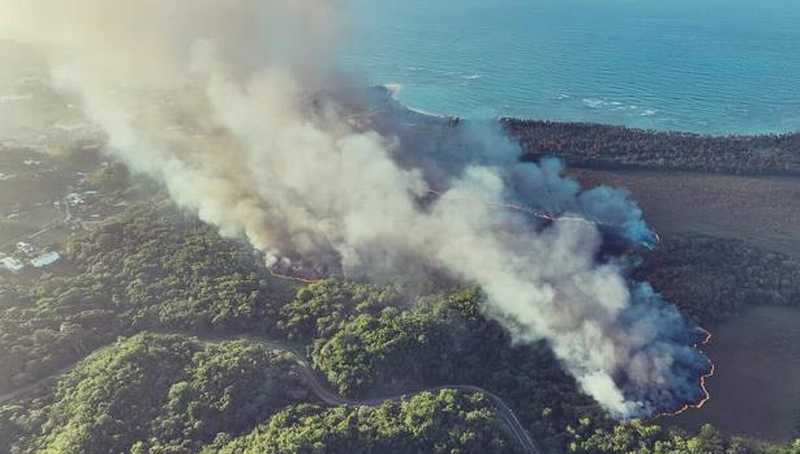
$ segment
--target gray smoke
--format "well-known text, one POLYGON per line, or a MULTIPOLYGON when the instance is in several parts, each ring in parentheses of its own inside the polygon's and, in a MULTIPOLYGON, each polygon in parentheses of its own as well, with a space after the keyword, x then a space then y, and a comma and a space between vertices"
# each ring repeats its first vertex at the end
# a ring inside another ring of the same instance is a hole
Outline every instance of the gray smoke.
POLYGON ((559 163, 549 161, 539 165, 517 163, 518 149, 499 134, 476 127, 458 131, 457 144, 417 145, 396 127, 375 127, 353 116, 353 85, 337 71, 334 57, 337 38, 346 28, 335 0, 72 0, 0 0, 0 35, 37 45, 50 61, 54 86, 63 93, 79 97, 86 115, 108 135, 109 151, 136 171, 162 181, 175 202, 232 237, 244 236, 274 264, 294 259, 333 266, 348 275, 377 276, 398 271, 409 256, 482 286, 488 298, 487 312, 504 324, 521 343, 547 339, 560 360, 589 394, 617 416, 643 415, 663 405, 692 400, 697 392, 695 378, 705 363, 690 346, 691 330, 673 307, 665 304, 646 287, 627 282, 620 264, 595 260, 603 240, 595 222, 612 227, 633 243, 653 241, 638 209, 625 193, 604 187, 583 192, 574 181, 562 178, 559 163), (541 222, 523 211, 503 207, 513 203, 566 214, 554 222, 541 222))

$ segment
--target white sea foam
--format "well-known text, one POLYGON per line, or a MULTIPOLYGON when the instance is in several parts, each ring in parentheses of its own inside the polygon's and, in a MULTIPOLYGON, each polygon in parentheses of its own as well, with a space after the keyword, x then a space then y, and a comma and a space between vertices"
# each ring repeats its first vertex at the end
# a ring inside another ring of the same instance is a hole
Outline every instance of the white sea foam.
POLYGON ((402 84, 394 82, 390 82, 383 85, 384 88, 389 91, 392 97, 396 99, 397 94, 405 87, 402 84))
POLYGON ((400 103, 404 106, 403 107, 410 111, 423 115, 431 117, 443 118, 447 118, 448 116, 443 114, 431 112, 420 108, 413 107, 403 103, 400 103))
POLYGON ((583 99, 582 100, 583 104, 592 109, 598 109, 606 105, 606 101, 600 99, 594 98, 585 98, 583 99))

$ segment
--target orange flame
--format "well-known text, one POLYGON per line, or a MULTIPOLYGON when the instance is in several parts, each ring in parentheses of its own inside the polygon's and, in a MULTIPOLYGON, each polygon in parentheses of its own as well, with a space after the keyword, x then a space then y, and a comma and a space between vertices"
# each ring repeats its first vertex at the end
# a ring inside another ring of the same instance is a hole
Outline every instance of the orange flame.
MULTIPOLYGON (((521 205, 500 203, 482 199, 474 198, 466 198, 465 196, 464 200, 481 203, 491 207, 508 209, 514 211, 525 212, 535 217, 555 222, 559 218, 547 212, 534 209, 530 207, 521 205)), ((428 189, 428 193, 438 196, 443 196, 444 192, 432 189, 428 189)), ((589 222, 582 218, 574 218, 577 220, 589 222)))
MULTIPOLYGON (((700 400, 693 404, 685 404, 676 411, 660 413, 655 417, 672 417, 680 415, 691 409, 700 409, 711 399, 711 395, 707 387, 707 380, 714 376, 716 370, 716 366, 707 356, 710 366, 710 368, 708 372, 700 376, 699 384, 704 396, 700 400)), ((693 347, 705 355, 701 348, 703 346, 708 344, 712 338, 712 334, 708 331, 701 327, 700 329, 705 335, 704 340, 694 345, 693 347)))
MULTIPOLYGON (((566 216, 559 216, 543 211, 534 209, 527 206, 511 204, 506 204, 477 199, 467 199, 479 202, 491 207, 498 207, 527 213, 535 217, 554 222, 558 220, 576 221, 594 224, 593 222, 580 217, 566 216)), ((673 412, 664 412, 659 414, 654 418, 663 417, 673 417, 682 414, 691 409, 700 409, 712 398, 707 387, 707 380, 711 378, 715 375, 716 365, 706 356, 709 362, 710 368, 708 372, 700 376, 699 381, 699 385, 702 391, 703 395, 696 403, 692 404, 688 403, 673 412)), ((320 278, 312 279, 289 275, 279 273, 273 269, 269 268, 270 275, 277 278, 294 281, 307 284, 312 284, 324 280, 320 278)), ((701 327, 699 328, 705 336, 703 340, 692 346, 705 356, 701 347, 708 344, 712 338, 712 333, 701 327)), ((429 189, 428 193, 438 196, 444 195, 444 193, 433 189, 429 189)), ((660 243, 662 238, 655 232, 656 243, 660 243)))
MULTIPOLYGON (((462 200, 481 203, 489 207, 498 208, 525 213, 537 218, 552 222, 561 221, 576 222, 594 226, 608 226, 608 224, 588 219, 578 216, 574 216, 566 214, 556 214, 546 211, 533 208, 529 206, 516 204, 495 202, 483 199, 466 197, 462 200)), ((433 189, 429 189, 428 193, 441 197, 446 193, 433 189)), ((661 242, 661 237, 654 231, 656 245, 661 242)))

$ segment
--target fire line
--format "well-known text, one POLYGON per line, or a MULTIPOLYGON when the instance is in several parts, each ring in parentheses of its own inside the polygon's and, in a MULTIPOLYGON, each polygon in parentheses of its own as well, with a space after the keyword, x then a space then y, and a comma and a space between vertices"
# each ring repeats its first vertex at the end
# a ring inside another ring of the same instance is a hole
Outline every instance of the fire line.
POLYGON ((655 418, 662 417, 674 417, 682 414, 691 409, 700 409, 712 398, 707 387, 707 380, 715 375, 716 367, 712 360, 706 356, 701 347, 708 344, 712 338, 712 334, 707 330, 701 327, 699 329, 703 332, 705 336, 704 340, 695 344, 694 348, 704 355, 708 361, 710 366, 709 371, 700 376, 699 384, 704 396, 700 400, 693 404, 685 404, 677 410, 672 412, 666 412, 658 414, 655 418))
MULTIPOLYGON (((700 409, 712 398, 707 387, 707 380, 715 375, 716 365, 703 352, 702 347, 708 344, 712 338, 712 333, 702 327, 698 327, 704 335, 704 339, 694 344, 693 348, 697 349, 708 361, 710 370, 700 376, 699 383, 703 396, 695 404, 689 403, 683 404, 679 409, 672 412, 665 412, 657 414, 653 419, 661 417, 674 417, 682 414, 691 409, 700 409)), ((478 199, 467 199, 481 203, 488 206, 512 210, 527 213, 538 218, 553 222, 560 220, 580 222, 593 225, 600 224, 577 216, 560 216, 525 206, 513 204, 504 204, 478 199)), ((267 269, 273 277, 308 284, 320 282, 323 278, 305 278, 280 273, 272 268, 267 269)), ((438 196, 443 196, 445 193, 430 188, 429 193, 438 196)), ((657 232, 653 232, 657 244, 662 241, 657 232)))

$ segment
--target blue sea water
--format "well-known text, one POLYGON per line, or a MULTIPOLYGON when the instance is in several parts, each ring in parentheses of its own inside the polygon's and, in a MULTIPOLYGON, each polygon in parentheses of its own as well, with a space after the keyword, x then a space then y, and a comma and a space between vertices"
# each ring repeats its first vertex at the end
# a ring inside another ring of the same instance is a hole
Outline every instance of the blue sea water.
POLYGON ((397 98, 406 105, 426 112, 474 118, 509 116, 542 119, 601 122, 636 127, 720 134, 800 131, 800 0, 350 0, 350 37, 342 50, 342 60, 347 68, 366 74, 370 83, 398 86, 397 98))

